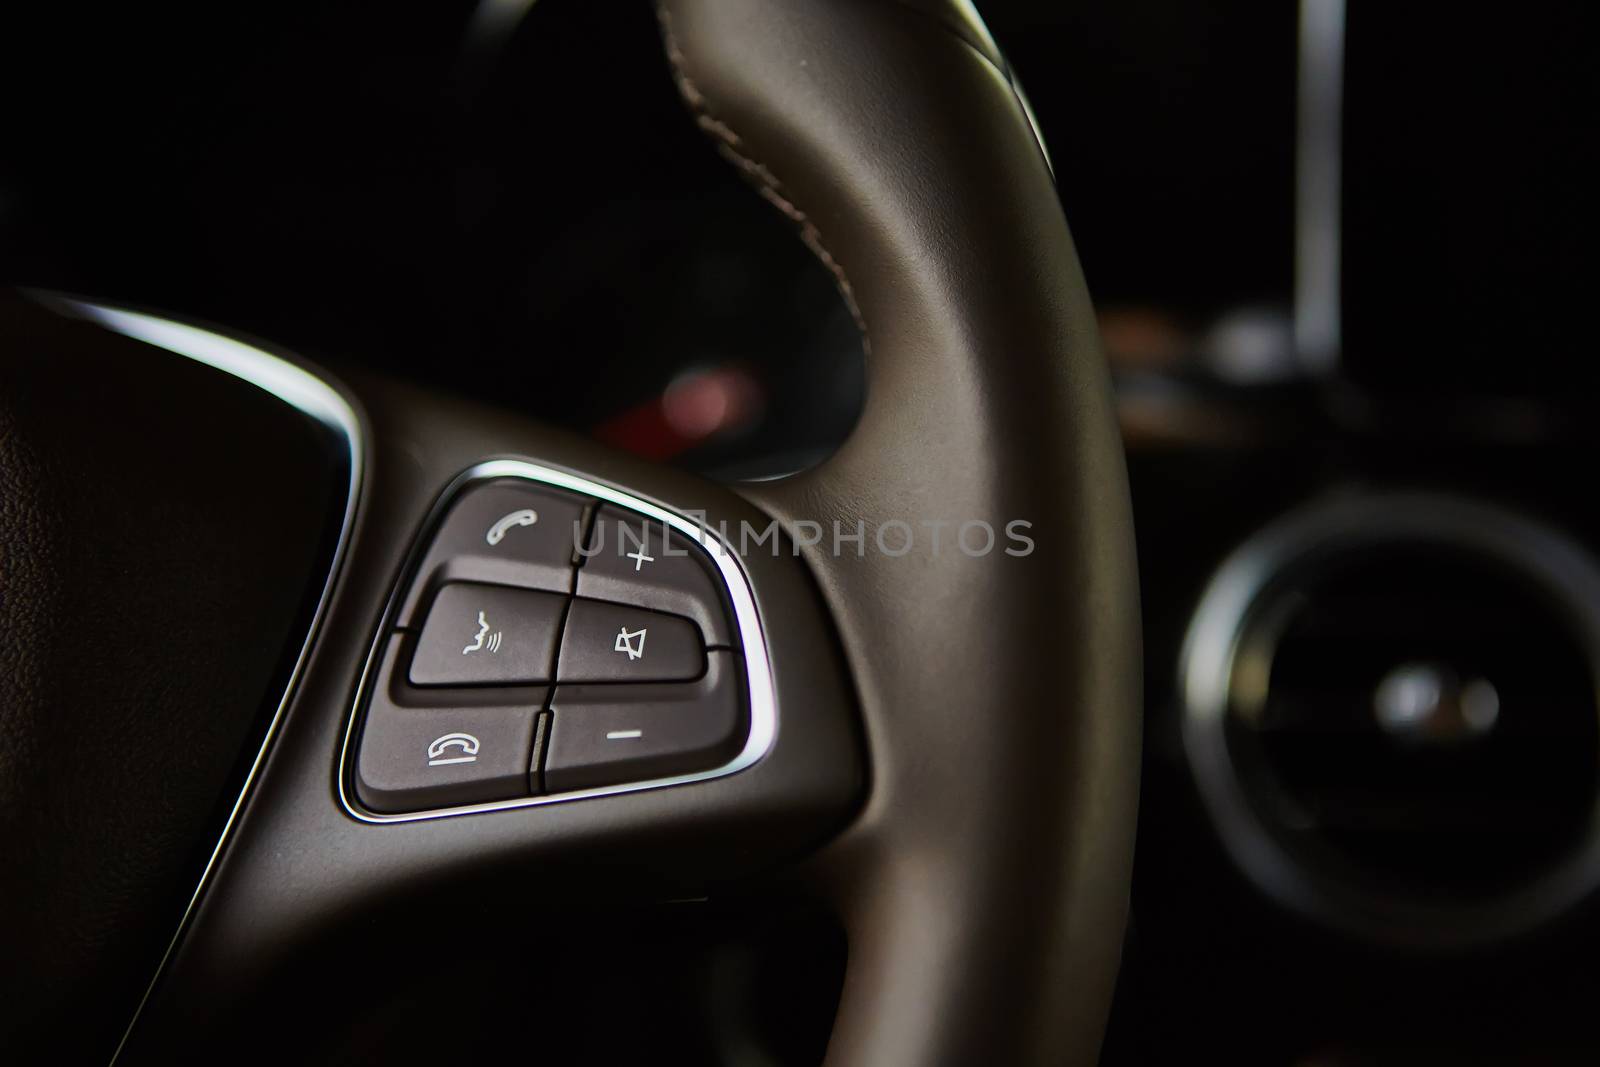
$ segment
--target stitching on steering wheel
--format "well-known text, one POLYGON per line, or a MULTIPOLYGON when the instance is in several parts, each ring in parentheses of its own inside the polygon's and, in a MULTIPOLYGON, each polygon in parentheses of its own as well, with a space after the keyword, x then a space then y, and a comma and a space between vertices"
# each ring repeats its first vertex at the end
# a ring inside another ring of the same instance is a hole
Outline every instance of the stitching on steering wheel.
POLYGON ((687 72, 683 54, 673 31, 671 14, 658 2, 656 9, 662 29, 666 53, 681 94, 693 113, 698 127, 717 142, 718 150, 752 182, 760 195, 779 210, 796 225, 801 239, 819 260, 833 275, 839 290, 861 334, 863 349, 869 356, 871 352, 870 333, 854 294, 854 289, 844 268, 824 244, 819 228, 785 193, 781 180, 764 164, 751 157, 743 148, 743 141, 731 127, 713 114, 708 100, 687 72))

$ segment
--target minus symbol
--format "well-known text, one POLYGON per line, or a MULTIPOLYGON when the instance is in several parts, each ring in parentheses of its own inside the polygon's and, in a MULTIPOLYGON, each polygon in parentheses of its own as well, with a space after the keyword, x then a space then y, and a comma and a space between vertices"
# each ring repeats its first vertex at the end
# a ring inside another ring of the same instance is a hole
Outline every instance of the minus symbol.
POLYGON ((605 735, 607 740, 630 739, 634 739, 642 737, 642 730, 636 729, 631 730, 622 730, 610 731, 605 735))

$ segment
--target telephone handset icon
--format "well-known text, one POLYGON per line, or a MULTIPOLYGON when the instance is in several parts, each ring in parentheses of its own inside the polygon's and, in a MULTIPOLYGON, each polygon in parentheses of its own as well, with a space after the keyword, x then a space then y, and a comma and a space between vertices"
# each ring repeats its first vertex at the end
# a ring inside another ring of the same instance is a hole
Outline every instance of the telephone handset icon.
POLYGON ((486 533, 485 540, 491 546, 498 545, 508 532, 514 527, 534 525, 538 519, 537 513, 531 509, 520 509, 509 513, 493 523, 486 533))
POLYGON ((479 739, 468 733, 455 732, 446 734, 434 740, 427 746, 428 766, 437 766, 475 762, 480 749, 479 739), (452 752, 456 754, 446 755, 452 752))

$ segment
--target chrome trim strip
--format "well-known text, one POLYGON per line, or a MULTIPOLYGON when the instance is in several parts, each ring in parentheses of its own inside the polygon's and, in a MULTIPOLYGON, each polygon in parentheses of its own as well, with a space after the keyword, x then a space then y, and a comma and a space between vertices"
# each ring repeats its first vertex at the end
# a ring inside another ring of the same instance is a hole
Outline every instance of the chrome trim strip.
MULTIPOLYGON (((84 318, 122 334, 215 368, 257 387, 343 435, 349 443, 353 469, 359 466, 360 450, 359 420, 347 400, 324 380, 301 367, 247 343, 194 326, 140 313, 68 300, 63 302, 84 318)), ((354 470, 351 480, 351 501, 359 484, 359 470, 354 470)), ((347 517, 353 514, 353 503, 347 507, 347 517)))
POLYGON ((1293 303, 1293 325, 1297 358, 1305 369, 1321 374, 1333 370, 1339 358, 1341 342, 1342 130, 1343 120, 1346 0, 1300 0, 1296 140, 1295 283, 1293 303))
POLYGON ((348 491, 342 521, 326 577, 304 640, 251 765, 177 927, 112 1056, 112 1064, 120 1057, 143 1011, 186 930, 277 735, 288 706, 300 680, 322 624, 351 539, 364 471, 363 422, 352 405, 338 389, 305 368, 247 343, 197 327, 142 313, 65 298, 51 298, 52 304, 77 317, 100 324, 110 330, 214 368, 267 392, 339 434, 347 444, 349 467, 348 491))
MULTIPOLYGON (((1300 914, 1368 935, 1378 928, 1379 916, 1346 892, 1311 877, 1257 816, 1238 778, 1225 730, 1240 642, 1264 592, 1287 570, 1327 552, 1406 541, 1447 545, 1482 553, 1524 576, 1563 610, 1589 657, 1592 682, 1600 695, 1600 565, 1577 541, 1533 518, 1468 498, 1430 492, 1391 492, 1331 499, 1305 507, 1266 526, 1232 553, 1210 579, 1192 616, 1181 651, 1178 678, 1183 748, 1203 805, 1228 854, 1245 876, 1268 896, 1300 914)), ((1441 905, 1408 917, 1405 928, 1414 940, 1444 940, 1442 920, 1454 922, 1451 944, 1480 943, 1526 931, 1574 906, 1600 884, 1600 830, 1595 830, 1562 860, 1497 899, 1454 912, 1441 905)), ((1600 795, 1596 796, 1592 813, 1600 827, 1600 795)))
POLYGON ((432 507, 423 528, 429 533, 413 545, 399 581, 395 584, 362 674, 341 747, 337 780, 340 803, 349 815, 366 823, 389 824, 539 806, 559 802, 634 792, 714 779, 746 769, 767 754, 777 733, 776 696, 760 618, 749 582, 734 553, 727 550, 715 532, 675 512, 617 488, 568 471, 520 460, 488 460, 472 467, 455 477, 432 507), (518 478, 567 490, 628 509, 665 524, 701 544, 715 563, 731 599, 740 638, 749 696, 750 731, 743 749, 731 762, 712 770, 585 790, 397 814, 373 813, 360 805, 352 789, 353 747, 359 721, 363 719, 381 653, 410 578, 442 516, 460 491, 473 482, 502 478, 518 478))

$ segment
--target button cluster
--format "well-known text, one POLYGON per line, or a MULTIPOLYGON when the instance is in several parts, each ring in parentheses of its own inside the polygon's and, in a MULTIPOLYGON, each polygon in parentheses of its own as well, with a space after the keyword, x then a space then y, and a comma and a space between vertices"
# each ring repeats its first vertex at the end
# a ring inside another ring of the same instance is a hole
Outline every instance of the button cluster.
POLYGON ((459 495, 425 547, 383 644, 364 717, 354 775, 357 796, 370 811, 401 813, 567 792, 678 776, 721 767, 739 753, 749 729, 743 664, 721 577, 698 542, 637 513, 518 478, 475 485, 459 495))

